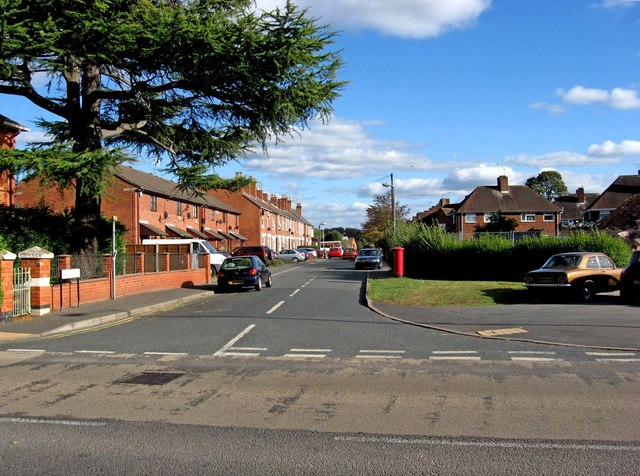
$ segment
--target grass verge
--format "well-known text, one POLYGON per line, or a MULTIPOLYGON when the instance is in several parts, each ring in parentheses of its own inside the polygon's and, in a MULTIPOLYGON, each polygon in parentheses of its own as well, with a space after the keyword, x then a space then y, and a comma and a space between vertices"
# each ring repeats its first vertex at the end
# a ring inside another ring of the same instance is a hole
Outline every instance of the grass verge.
POLYGON ((487 306, 503 304, 516 304, 529 302, 528 292, 522 283, 513 282, 418 280, 406 278, 379 278, 369 280, 369 297, 372 301, 393 304, 430 307, 428 306, 487 306))

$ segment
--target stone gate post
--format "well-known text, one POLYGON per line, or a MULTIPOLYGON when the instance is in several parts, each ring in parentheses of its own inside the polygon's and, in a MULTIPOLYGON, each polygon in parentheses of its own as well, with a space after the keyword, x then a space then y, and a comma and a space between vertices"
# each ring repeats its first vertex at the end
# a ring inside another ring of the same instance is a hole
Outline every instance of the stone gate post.
POLYGON ((31 314, 36 315, 43 315, 51 312, 51 300, 50 277, 51 261, 54 257, 53 253, 36 246, 23 251, 18 254, 24 268, 30 269, 31 275, 31 314))

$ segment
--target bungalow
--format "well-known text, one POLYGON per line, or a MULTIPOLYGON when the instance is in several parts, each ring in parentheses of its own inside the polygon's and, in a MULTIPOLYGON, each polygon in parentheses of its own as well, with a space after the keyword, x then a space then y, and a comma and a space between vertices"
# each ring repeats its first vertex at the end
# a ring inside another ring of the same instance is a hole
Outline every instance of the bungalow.
POLYGON ((508 185, 508 176, 500 176, 497 180, 497 186, 479 186, 461 202, 459 207, 453 213, 454 231, 464 237, 473 236, 476 226, 482 226, 491 221, 492 217, 496 215, 515 220, 517 224, 515 232, 533 232, 545 235, 557 236, 559 228, 561 209, 527 186, 521 185, 508 185))

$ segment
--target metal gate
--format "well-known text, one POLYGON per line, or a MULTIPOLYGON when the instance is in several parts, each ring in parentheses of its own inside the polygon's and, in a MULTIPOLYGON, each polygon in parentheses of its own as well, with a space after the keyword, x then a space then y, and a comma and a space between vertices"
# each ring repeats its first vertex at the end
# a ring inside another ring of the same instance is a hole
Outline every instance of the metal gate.
POLYGON ((14 268, 13 285, 14 285, 13 296, 13 316, 19 316, 31 313, 31 282, 30 269, 24 268, 14 268))

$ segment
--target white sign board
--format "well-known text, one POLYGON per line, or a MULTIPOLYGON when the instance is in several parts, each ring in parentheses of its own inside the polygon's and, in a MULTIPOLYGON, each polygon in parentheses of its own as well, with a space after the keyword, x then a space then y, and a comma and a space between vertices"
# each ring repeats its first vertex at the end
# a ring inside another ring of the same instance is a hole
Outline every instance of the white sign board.
POLYGON ((80 276, 80 269, 78 268, 73 268, 71 269, 66 269, 60 270, 60 279, 64 280, 66 279, 70 279, 79 278, 80 276))

